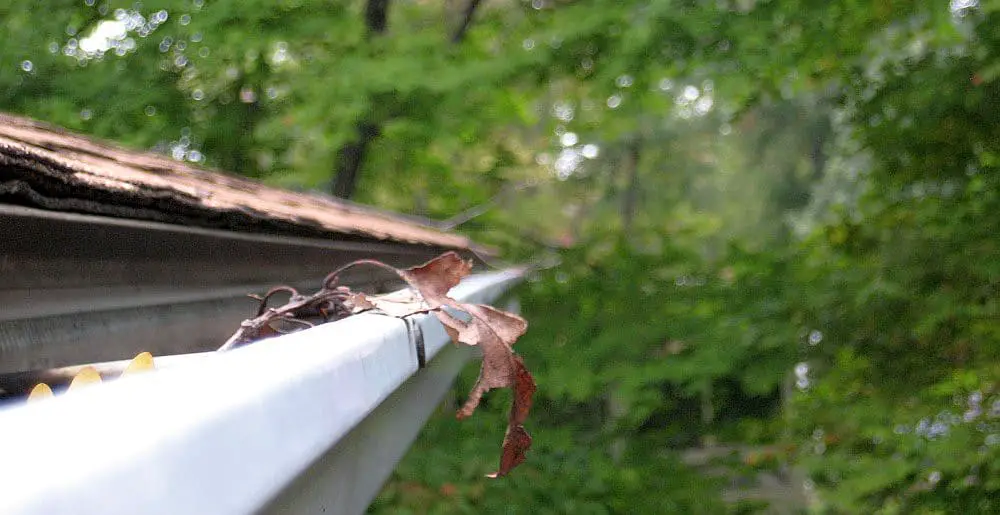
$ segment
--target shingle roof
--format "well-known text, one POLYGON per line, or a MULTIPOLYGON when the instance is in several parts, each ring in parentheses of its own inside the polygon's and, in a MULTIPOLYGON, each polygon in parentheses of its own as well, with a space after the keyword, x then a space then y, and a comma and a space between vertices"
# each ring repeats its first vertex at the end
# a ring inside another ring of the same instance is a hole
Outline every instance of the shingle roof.
POLYGON ((0 113, 0 202, 12 202, 52 209, 247 231, 302 235, 338 239, 394 241, 455 249, 472 249, 472 243, 465 237, 440 231, 409 219, 312 194, 293 192, 267 186, 252 180, 203 169, 156 154, 129 150, 30 119, 0 113))

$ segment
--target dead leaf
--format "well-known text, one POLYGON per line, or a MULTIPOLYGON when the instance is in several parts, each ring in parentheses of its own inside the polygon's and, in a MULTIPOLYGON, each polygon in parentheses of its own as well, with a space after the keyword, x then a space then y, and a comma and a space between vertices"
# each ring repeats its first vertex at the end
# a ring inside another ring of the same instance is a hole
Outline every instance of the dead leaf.
POLYGON ((524 461, 532 442, 531 438, 523 426, 533 403, 533 395, 537 389, 533 378, 524 366, 522 359, 518 356, 514 356, 516 370, 513 390, 514 398, 509 417, 508 427, 502 446, 501 462, 498 471, 486 477, 497 478, 506 475, 515 467, 524 461))
POLYGON ((345 303, 352 312, 359 312, 376 308, 375 304, 368 300, 366 294, 358 292, 360 293, 353 293, 346 299, 345 303))
POLYGON ((512 347, 517 340, 526 332, 527 326, 527 321, 521 317, 511 313, 497 309, 491 306, 479 304, 462 304, 462 307, 466 309, 471 315, 484 321, 497 335, 505 344, 512 347))
POLYGON ((520 316, 485 305, 461 303, 448 296, 449 291, 471 272, 473 262, 464 260, 455 252, 447 252, 423 264, 402 271, 375 260, 361 259, 344 265, 327 275, 321 290, 309 296, 302 296, 289 287, 274 288, 261 298, 262 306, 256 318, 244 321, 236 332, 219 350, 223 351, 267 337, 273 321, 311 323, 304 319, 321 315, 325 322, 332 316, 346 316, 356 313, 373 310, 399 318, 430 312, 436 316, 453 342, 479 347, 483 357, 479 376, 466 401, 456 414, 459 419, 471 416, 485 393, 494 388, 511 387, 514 395, 502 449, 500 469, 490 477, 502 477, 523 461, 532 441, 523 426, 530 410, 536 386, 521 358, 514 354, 513 346, 526 331, 528 323, 520 316), (412 289, 385 295, 369 296, 337 285, 338 277, 347 269, 362 265, 375 267, 397 273, 412 289), (276 292, 291 292, 292 297, 284 306, 266 307, 267 300, 276 292), (471 319, 467 322, 446 311, 445 307, 468 314, 471 319))
POLYGON ((464 343, 471 346, 478 345, 479 341, 477 326, 474 324, 464 322, 456 318, 446 311, 439 309, 433 313, 443 325, 447 333, 454 344, 464 343))
POLYGON ((512 350, 480 319, 473 319, 471 324, 475 326, 479 346, 483 355, 480 374, 469 396, 457 415, 459 419, 469 417, 478 405, 483 394, 494 388, 513 386, 515 375, 515 362, 512 350))
POLYGON ((536 385, 520 358, 513 353, 512 347, 527 329, 527 322, 519 316, 485 305, 459 303, 446 294, 471 272, 471 262, 466 262, 451 251, 421 266, 401 272, 404 279, 418 291, 431 308, 437 308, 434 314, 442 323, 453 342, 479 346, 483 356, 480 374, 467 399, 456 415, 460 419, 471 416, 485 393, 494 388, 513 387, 514 400, 509 417, 509 422, 503 446, 500 470, 490 477, 501 477, 522 462, 532 440, 522 425, 530 410, 536 385), (468 313, 473 318, 467 323, 443 310, 445 305, 468 313))
POLYGON ((443 324, 444 328, 450 339, 455 346, 459 345, 460 341, 460 330, 448 325, 449 324, 443 324))
POLYGON ((505 476, 514 468, 523 462, 526 457, 526 451, 530 448, 532 441, 531 437, 521 425, 509 426, 503 442, 500 466, 497 471, 486 476, 490 478, 497 478, 505 476))
POLYGON ((509 423, 513 425, 519 425, 524 423, 533 404, 533 396, 537 388, 533 378, 524 365, 522 360, 519 356, 515 356, 516 367, 513 403, 509 418, 509 423))
POLYGON ((263 315, 266 311, 268 307, 268 303, 271 298, 280 293, 287 293, 292 300, 300 296, 297 290, 291 287, 285 286, 278 286, 271 289, 262 296, 251 295, 250 297, 260 301, 260 304, 258 308, 257 316, 263 315))
POLYGON ((480 374, 467 399, 456 415, 459 420, 471 416, 486 392, 493 388, 512 387, 514 396, 502 449, 500 469, 489 477, 497 478, 503 476, 523 461, 531 443, 531 438, 522 425, 530 411, 536 386, 532 377, 524 365, 522 358, 514 354, 511 345, 526 331, 527 323, 522 317, 486 306, 459 303, 460 307, 474 316, 469 323, 462 322, 442 311, 435 312, 455 341, 479 346, 483 354, 480 374))
POLYGON ((471 272, 472 262, 463 260, 456 252, 449 251, 419 266, 401 271, 401 276, 412 286, 418 290, 431 308, 435 308, 442 304, 450 304, 455 302, 447 297, 447 293, 471 272))
POLYGON ((362 293, 354 293, 347 301, 357 312, 375 309, 387 315, 402 318, 419 313, 427 312, 430 308, 421 295, 410 289, 404 289, 394 292, 376 296, 367 296, 362 293))

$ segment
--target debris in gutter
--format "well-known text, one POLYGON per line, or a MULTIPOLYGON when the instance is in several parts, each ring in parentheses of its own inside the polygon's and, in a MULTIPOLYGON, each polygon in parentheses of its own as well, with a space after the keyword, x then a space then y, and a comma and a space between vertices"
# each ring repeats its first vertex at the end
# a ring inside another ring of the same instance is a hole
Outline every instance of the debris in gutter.
POLYGON ((454 343, 477 346, 482 350, 483 358, 480 374, 466 402, 457 413, 459 419, 471 416, 484 394, 491 389, 506 387, 513 388, 514 398, 502 447, 500 468, 489 477, 502 477, 523 461, 532 441, 523 426, 531 407, 536 386, 522 359, 513 352, 512 346, 527 330, 527 322, 519 316, 486 305, 461 303, 446 294, 471 272, 472 263, 464 260, 455 252, 447 252, 421 265, 403 270, 395 268, 378 261, 363 259, 346 264, 325 277, 321 290, 307 296, 290 287, 282 286, 274 288, 262 297, 257 317, 244 321, 236 332, 219 350, 224 351, 298 327, 311 327, 317 320, 328 321, 367 311, 373 311, 401 318, 420 313, 431 313, 443 324, 454 343), (395 273, 411 287, 411 295, 390 294, 381 296, 369 296, 338 284, 339 274, 358 266, 373 266, 395 273), (269 307, 268 302, 274 295, 282 292, 290 294, 289 302, 279 307, 269 307), (471 319, 466 323, 445 311, 446 307, 466 313, 471 319))
MULTIPOLYGON (((406 269, 398 269, 375 260, 363 259, 346 264, 328 275, 316 293, 304 295, 289 286, 279 286, 256 298, 261 302, 255 317, 244 321, 231 337, 217 351, 224 352, 264 339, 365 312, 372 312, 403 319, 418 313, 432 313, 443 325, 454 343, 480 347, 483 357, 480 374, 467 400, 457 413, 459 420, 471 416, 485 393, 494 388, 512 388, 514 396, 503 441, 499 469, 488 477, 502 477, 524 461, 532 440, 523 425, 531 408, 536 385, 521 358, 514 353, 513 345, 526 331, 528 323, 517 315, 485 305, 460 302, 448 296, 448 292, 472 271, 472 262, 463 260, 456 252, 447 252, 421 265, 406 269), (339 284, 340 275, 349 269, 360 266, 372 266, 395 273, 410 286, 409 290, 382 295, 366 295, 339 284), (289 295, 286 304, 272 307, 268 304, 279 295, 289 295), (444 308, 467 314, 469 321, 463 321, 444 308)), ((154 369, 154 358, 148 353, 141 353, 128 363, 105 364, 100 372, 96 366, 75 367, 69 390, 101 381, 102 373, 107 377, 122 376, 154 369)), ((52 389, 44 382, 37 382, 28 397, 29 402, 52 397, 52 389)), ((67 377, 47 370, 48 377, 67 377)), ((26 378, 45 377, 42 372, 26 378)))

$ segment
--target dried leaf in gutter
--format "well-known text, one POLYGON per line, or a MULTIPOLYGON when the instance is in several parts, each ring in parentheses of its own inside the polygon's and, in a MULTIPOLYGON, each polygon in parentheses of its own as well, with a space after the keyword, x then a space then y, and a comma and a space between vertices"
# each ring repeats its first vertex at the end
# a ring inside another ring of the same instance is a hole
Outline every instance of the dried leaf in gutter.
POLYGON ((511 348, 504 343, 491 328, 479 319, 474 319, 469 323, 475 327, 475 332, 468 330, 458 332, 461 336, 474 334, 479 340, 475 342, 480 348, 483 355, 480 374, 464 405, 460 409, 457 414, 458 418, 465 418, 472 415, 479 403, 483 394, 494 388, 509 387, 514 386, 516 367, 516 360, 511 348))
POLYGON ((372 310, 399 318, 419 313, 433 313, 442 323, 453 342, 479 347, 483 355, 480 374, 467 400, 457 414, 460 419, 471 415, 486 392, 494 388, 509 387, 514 390, 514 399, 503 443, 499 470, 489 477, 502 477, 523 461, 532 440, 522 425, 530 410, 536 386, 520 357, 513 353, 513 344, 525 333, 528 323, 519 316, 485 305, 460 302, 448 296, 449 291, 471 272, 473 262, 464 260, 456 252, 447 252, 423 264, 402 271, 377 261, 364 259, 349 263, 330 273, 318 292, 306 297, 288 286, 278 286, 259 298, 261 305, 255 318, 244 321, 236 332, 219 350, 224 351, 259 340, 274 333, 276 322, 292 322, 311 327, 313 319, 320 318, 324 321, 372 310), (337 284, 341 274, 349 268, 363 265, 376 267, 396 274, 411 286, 412 290, 383 295, 370 296, 337 284), (288 292, 292 296, 284 306, 268 307, 266 302, 277 292, 288 292), (470 316, 468 323, 444 310, 445 307, 470 316))
POLYGON ((377 310, 387 315, 402 318, 414 314, 427 312, 430 308, 420 295, 409 289, 406 289, 386 294, 374 296, 368 296, 362 293, 353 294, 347 301, 355 312, 370 310, 377 310))
POLYGON ((402 271, 401 275, 408 283, 419 291, 427 303, 432 307, 436 307, 442 304, 449 304, 447 294, 453 287, 457 286, 462 279, 471 273, 472 262, 463 260, 456 252, 447 252, 421 265, 402 271))
POLYGON ((369 300, 365 293, 354 293, 344 301, 352 312, 359 312, 376 308, 376 304, 369 300))
POLYGON ((475 317, 485 322, 496 334, 504 343, 511 347, 527 331, 527 321, 518 315, 497 309, 491 306, 479 304, 462 304, 463 308, 475 317))
POLYGON ((512 346, 527 330, 527 322, 519 316, 485 305, 461 303, 447 296, 448 291, 470 272, 472 264, 462 261, 455 253, 447 253, 430 262, 403 272, 403 277, 420 292, 430 305, 440 308, 433 313, 442 322, 453 341, 478 346, 483 354, 480 374, 467 400, 457 413, 459 419, 471 416, 484 394, 492 388, 511 387, 515 394, 502 447, 500 469, 489 477, 502 477, 524 461, 526 452, 530 447, 532 440, 522 425, 530 410, 536 386, 532 377, 525 367, 521 358, 513 353, 512 346), (473 318, 468 322, 462 322, 440 307, 449 306, 467 313, 473 318))

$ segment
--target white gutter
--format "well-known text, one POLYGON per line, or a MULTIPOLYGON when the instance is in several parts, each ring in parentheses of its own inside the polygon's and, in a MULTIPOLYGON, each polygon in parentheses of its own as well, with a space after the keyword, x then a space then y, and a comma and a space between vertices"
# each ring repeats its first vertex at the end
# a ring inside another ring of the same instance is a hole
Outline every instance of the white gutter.
MULTIPOLYGON (((238 514, 265 511, 285 513, 362 513, 470 354, 452 348, 442 327, 432 316, 413 317, 422 332, 428 367, 419 371, 413 331, 400 319, 364 313, 333 323, 261 342, 230 352, 211 355, 199 362, 124 379, 44 401, 0 410, 0 514, 238 514)), ((514 272, 500 272, 471 276, 452 291, 451 297, 468 302, 492 302, 520 277, 514 272)))

